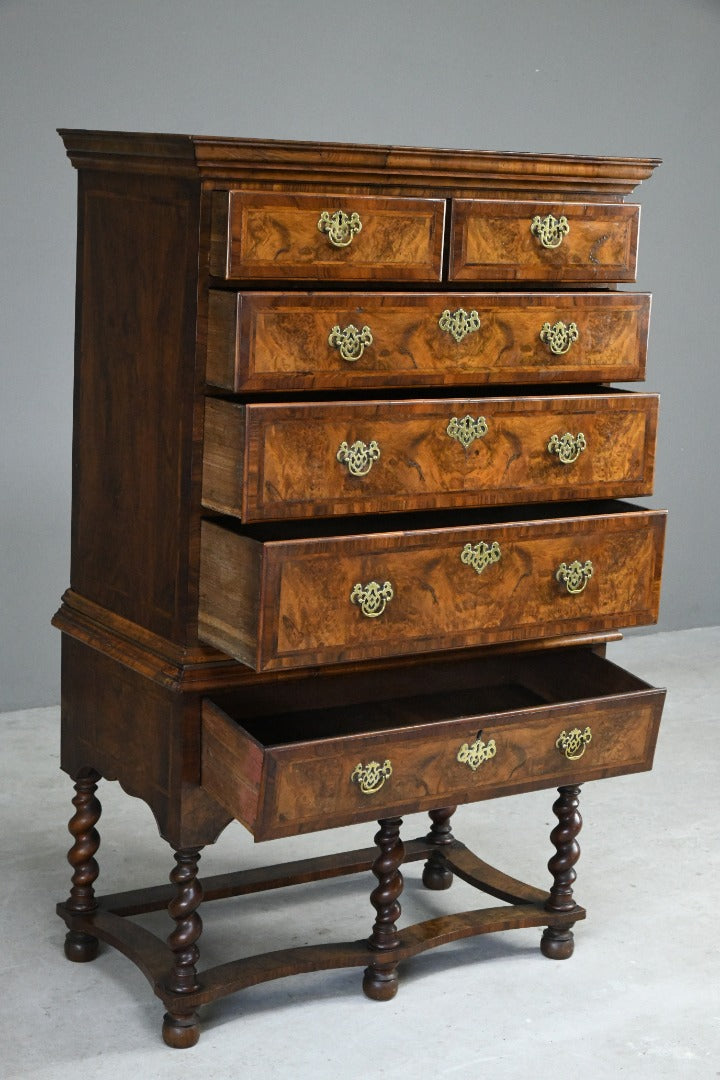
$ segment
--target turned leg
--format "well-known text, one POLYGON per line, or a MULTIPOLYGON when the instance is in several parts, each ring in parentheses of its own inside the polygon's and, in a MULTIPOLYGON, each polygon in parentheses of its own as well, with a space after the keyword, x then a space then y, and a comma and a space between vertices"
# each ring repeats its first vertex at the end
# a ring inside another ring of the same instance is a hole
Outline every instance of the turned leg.
POLYGON ((380 830, 375 837, 375 842, 381 850, 371 869, 378 880, 378 885, 371 894, 370 900, 377 913, 371 936, 368 941, 369 947, 378 953, 378 959, 365 969, 362 989, 369 998, 380 1001, 390 1000, 396 995, 398 983, 397 963, 392 960, 392 953, 401 945, 396 923, 401 913, 399 899, 403 886, 403 879, 399 869, 404 856, 404 847, 399 835, 402 818, 392 818, 379 821, 380 830))
POLYGON ((437 891, 446 890, 453 884, 453 874, 447 865, 442 849, 452 843, 454 839, 451 829, 450 821, 457 807, 448 807, 430 811, 429 816, 432 822, 430 830, 425 839, 428 843, 433 845, 437 850, 432 852, 423 869, 422 881, 426 888, 437 891))
MULTIPOLYGON (((550 839, 556 849, 556 854, 549 860, 548 867, 554 880, 545 908, 549 913, 564 914, 572 912, 576 906, 573 896, 573 884, 576 879, 574 867, 580 856, 580 848, 576 838, 581 829, 582 819, 578 810, 580 786, 567 786, 558 788, 559 796, 553 806, 553 811, 558 819, 558 825, 552 830, 550 839)), ((549 927, 544 930, 541 942, 541 952, 547 957, 553 959, 565 959, 571 956, 575 947, 571 923, 564 929, 549 927)))
MULTIPOLYGON (((202 922, 197 910, 202 900, 202 888, 197 876, 197 868, 201 853, 196 849, 176 851, 175 858, 177 864, 170 874, 170 881, 175 886, 176 894, 168 905, 168 912, 177 925, 167 939, 174 956, 174 963, 167 982, 167 989, 175 994, 182 995, 198 989, 196 966, 199 958, 199 950, 196 943, 202 933, 202 922)), ((163 1024, 163 1038, 167 1045, 176 1048, 187 1048, 196 1044, 200 1033, 198 1017, 193 1008, 185 1011, 175 1006, 165 1014, 163 1024)))
MULTIPOLYGON (((92 770, 87 770, 77 778, 75 785, 76 794, 72 802, 76 809, 67 826, 75 841, 66 856, 73 869, 70 896, 65 906, 68 911, 80 915, 86 915, 96 910, 97 904, 93 886, 100 870, 94 857, 100 843, 99 834, 95 827, 101 815, 101 805, 95 794, 100 775, 92 770)), ((80 963, 94 960, 98 951, 98 938, 83 932, 71 930, 66 935, 64 949, 66 957, 71 961, 80 963)))

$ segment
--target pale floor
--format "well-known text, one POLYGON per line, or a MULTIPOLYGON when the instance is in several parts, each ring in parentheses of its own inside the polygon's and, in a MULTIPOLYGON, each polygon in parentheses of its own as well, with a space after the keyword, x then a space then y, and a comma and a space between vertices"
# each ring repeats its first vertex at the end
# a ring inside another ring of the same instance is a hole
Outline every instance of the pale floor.
MULTIPOLYGON (((65 862, 71 783, 58 769, 58 709, 50 708, 3 715, 2 723, 2 844, 0 1077, 44 1080, 205 1078, 352 1080, 397 1077, 497 1080, 710 1078, 720 1076, 720 956, 718 938, 720 782, 720 627, 630 638, 610 648, 610 657, 669 693, 653 772, 585 785, 582 798, 584 820, 576 895, 589 917, 576 927, 575 956, 557 963, 540 956, 537 930, 522 930, 457 943, 416 958, 403 970, 397 999, 384 1005, 364 999, 357 969, 297 976, 249 989, 204 1010, 201 1042, 189 1051, 171 1051, 160 1040, 161 1006, 140 972, 109 947, 90 965, 71 965, 62 958, 63 926, 52 909, 67 894, 69 870, 65 862)), ((374 878, 362 876, 206 905, 202 953, 207 964, 288 944, 360 938, 372 924, 368 894, 374 878)), ((461 808, 455 831, 489 861, 538 885, 546 881, 553 792, 539 792, 461 808)), ((102 783, 101 893, 165 880, 171 857, 146 807, 111 783, 102 783)), ((374 830, 368 825, 259 846, 236 824, 204 853, 201 867, 207 874, 368 844, 374 830)), ((407 868, 403 918, 412 921, 477 905, 476 893, 458 881, 448 893, 428 893, 419 886, 419 863, 407 868)), ((412 816, 402 830, 407 838, 425 831, 423 816, 412 816)), ((168 920, 162 912, 146 920, 165 934, 168 920)))

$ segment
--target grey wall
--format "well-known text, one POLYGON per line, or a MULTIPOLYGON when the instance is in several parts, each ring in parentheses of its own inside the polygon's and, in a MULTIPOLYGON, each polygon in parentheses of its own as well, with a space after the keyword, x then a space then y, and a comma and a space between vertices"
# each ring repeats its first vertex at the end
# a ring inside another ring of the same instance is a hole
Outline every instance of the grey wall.
POLYGON ((53 129, 61 126, 388 143, 484 149, 660 156, 666 163, 638 193, 643 205, 638 288, 654 292, 648 386, 663 393, 655 504, 671 508, 660 628, 668 629, 720 623, 720 583, 713 542, 720 524, 720 493, 714 466, 720 375, 715 313, 720 263, 720 0, 304 0, 134 0, 0 0, 0 229, 2 260, 0 287, 0 439, 0 709, 58 701, 59 636, 48 623, 68 579, 76 176, 53 129))

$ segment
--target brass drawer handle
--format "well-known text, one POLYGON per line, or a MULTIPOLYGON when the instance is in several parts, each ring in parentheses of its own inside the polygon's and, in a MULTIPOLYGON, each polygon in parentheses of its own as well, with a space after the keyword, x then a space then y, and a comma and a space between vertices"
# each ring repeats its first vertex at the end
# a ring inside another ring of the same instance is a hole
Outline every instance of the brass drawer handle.
POLYGON ((569 564, 561 563, 555 575, 558 582, 565 584, 568 593, 575 595, 580 594, 586 587, 588 582, 593 575, 594 571, 592 562, 588 559, 583 565, 578 559, 569 564))
POLYGON ((592 738, 591 728, 588 725, 582 733, 579 728, 575 728, 568 732, 563 729, 555 744, 556 748, 569 760, 574 761, 580 759, 583 755, 592 738))
POLYGON ((379 444, 373 439, 368 445, 361 440, 357 440, 350 446, 346 441, 342 442, 337 452, 336 458, 342 464, 346 465, 350 474, 357 477, 363 477, 369 473, 375 461, 379 459, 381 455, 379 444))
POLYGON ((566 217, 562 215, 556 219, 551 213, 544 217, 537 215, 533 218, 530 227, 531 234, 537 238, 542 246, 547 249, 554 249, 559 247, 565 236, 570 232, 570 227, 566 217))
POLYGON ((468 765, 474 772, 482 764, 492 759, 496 754, 497 750, 495 740, 490 738, 486 744, 479 736, 472 744, 463 743, 457 754, 457 762, 468 765))
POLYGON ((576 322, 565 323, 560 320, 551 325, 548 321, 544 323, 539 335, 540 339, 548 348, 553 355, 560 356, 566 354, 574 343, 579 339, 579 331, 576 322))
POLYGON ((548 453, 556 454, 559 460, 564 464, 570 464, 577 460, 579 456, 587 447, 587 442, 584 435, 581 431, 574 437, 569 431, 561 436, 554 434, 550 439, 547 446, 548 453))
POLYGON ((467 335, 476 332, 480 329, 481 323, 477 310, 473 310, 469 313, 462 308, 458 308, 455 312, 445 309, 440 316, 438 324, 441 330, 450 334, 456 343, 460 343, 467 335))
POLYGON ((486 542, 482 541, 474 545, 470 543, 466 543, 460 554, 460 558, 463 564, 472 566, 476 573, 480 574, 490 565, 500 560, 501 554, 499 543, 496 541, 489 546, 486 542))
POLYGON ((370 329, 366 324, 360 329, 350 324, 342 330, 339 325, 333 326, 328 337, 328 345, 339 350, 341 358, 349 363, 353 363, 361 359, 365 349, 373 344, 373 337, 370 329))
POLYGON ((381 789, 385 782, 392 774, 391 760, 387 759, 381 764, 376 761, 372 761, 365 765, 361 762, 357 764, 352 773, 350 779, 358 784, 363 795, 372 795, 381 789))
POLYGON ((386 581, 381 585, 374 580, 364 586, 360 583, 355 584, 350 595, 350 601, 354 604, 359 605, 363 614, 369 618, 376 618, 383 614, 386 606, 394 597, 394 591, 390 582, 386 581))
POLYGON ((318 221, 318 230, 326 234, 331 245, 337 248, 347 247, 352 241, 355 235, 362 230, 362 224, 358 212, 353 212, 349 215, 338 209, 336 212, 323 211, 318 221))
POLYGON ((488 425, 485 417, 481 416, 474 418, 468 414, 462 418, 452 417, 446 429, 447 435, 458 441, 465 450, 477 439, 485 436, 488 431, 488 425))

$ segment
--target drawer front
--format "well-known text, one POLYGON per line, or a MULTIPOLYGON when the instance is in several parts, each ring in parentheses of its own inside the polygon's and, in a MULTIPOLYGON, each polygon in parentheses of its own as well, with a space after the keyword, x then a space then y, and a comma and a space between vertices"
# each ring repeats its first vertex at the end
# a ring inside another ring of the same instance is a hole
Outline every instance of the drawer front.
POLYGON ((575 294, 315 294, 231 293, 210 291, 207 370, 207 382, 232 391, 278 389, 296 391, 318 388, 454 385, 494 383, 639 380, 644 378, 650 302, 648 294, 597 293, 575 294))
POLYGON ((212 399, 206 402, 203 496, 204 506, 239 517, 246 522, 435 508, 642 495, 651 493, 658 400, 654 395, 611 393, 580 396, 407 401, 244 406, 212 399))
POLYGON ((637 244, 640 207, 626 204, 515 202, 487 200, 455 200, 452 209, 452 239, 449 276, 451 280, 508 281, 633 282, 635 278, 637 244))
MULTIPOLYGON (((203 785, 261 840, 365 820, 485 799, 539 788, 569 784, 650 769, 665 692, 646 687, 638 681, 638 690, 610 691, 595 699, 542 703, 501 713, 483 713, 482 704, 488 697, 480 687, 475 697, 476 714, 365 734, 330 737, 281 745, 262 746, 212 702, 203 708, 203 785)), ((368 717, 380 712, 391 721, 413 711, 404 701, 367 705, 368 717)), ((563 676, 553 652, 545 662, 563 676)), ((573 656, 564 663, 583 663, 573 656)), ((448 709, 454 704, 449 692, 448 709)))
POLYGON ((445 202, 441 199, 378 198, 362 196, 272 194, 264 192, 231 191, 214 195, 210 261, 212 275, 230 280, 255 279, 356 280, 379 279, 437 281, 441 276, 445 202))
POLYGON ((292 668, 610 629, 654 622, 657 618, 665 518, 662 512, 631 510, 593 516, 351 536, 259 542, 208 521, 202 527, 199 628, 201 638, 256 669, 292 668))

